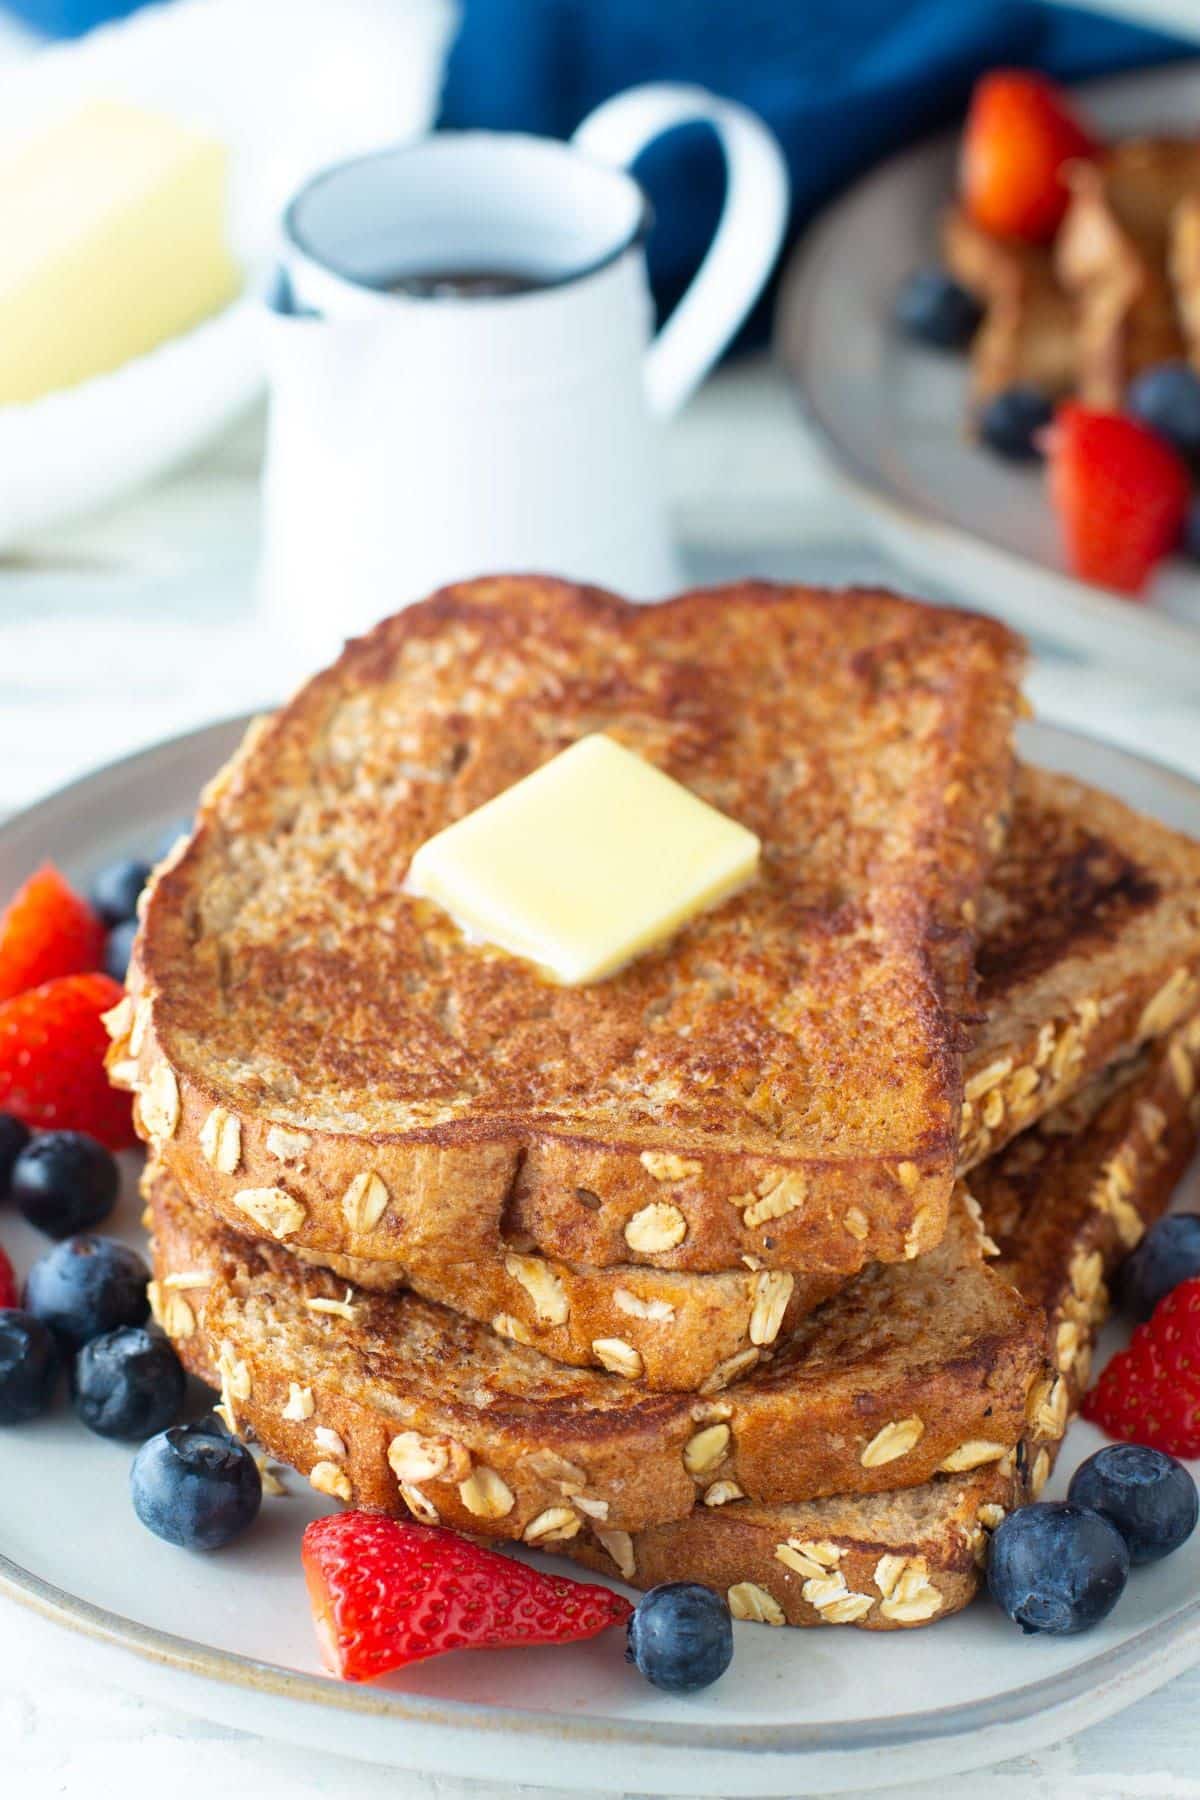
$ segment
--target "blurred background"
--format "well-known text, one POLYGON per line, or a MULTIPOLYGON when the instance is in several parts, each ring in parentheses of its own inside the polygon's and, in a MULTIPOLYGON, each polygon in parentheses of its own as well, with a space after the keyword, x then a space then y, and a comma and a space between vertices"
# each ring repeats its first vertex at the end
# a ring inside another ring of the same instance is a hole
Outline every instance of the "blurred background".
MULTIPOLYGON (((1193 0, 1082 9, 1028 0, 577 0, 177 0, 145 7, 105 0, 4 0, 0 7, 0 154, 91 96, 144 102, 215 135, 230 151, 236 252, 249 290, 270 266, 277 211, 305 175, 324 163, 437 126, 512 128, 566 137, 596 104, 636 82, 664 79, 697 83, 752 107, 779 135, 793 190, 783 263, 816 214, 881 160, 960 119, 975 80, 994 65, 1033 66, 1069 81, 1178 62, 1195 55, 1193 0)), ((251 298, 244 294, 179 344, 105 378, 0 411, 0 806, 10 810, 90 765, 211 718, 275 700, 300 671, 276 631, 266 631, 255 610, 265 381, 251 298)), ((904 579, 876 549, 846 488, 831 484, 768 347, 778 282, 773 279, 739 334, 733 353, 663 435, 667 497, 689 574, 703 580, 747 573, 904 579)), ((711 131, 690 126, 656 143, 636 167, 655 205, 648 252, 656 309, 667 316, 699 263, 723 204, 723 165, 711 131)), ((1078 720, 1111 712, 1115 734, 1136 738, 1151 702, 1136 690, 1109 706, 1112 672, 1051 670, 1045 679, 1059 712, 1078 720)), ((1192 709, 1172 702, 1153 707, 1160 753, 1186 762, 1195 738, 1192 709)))

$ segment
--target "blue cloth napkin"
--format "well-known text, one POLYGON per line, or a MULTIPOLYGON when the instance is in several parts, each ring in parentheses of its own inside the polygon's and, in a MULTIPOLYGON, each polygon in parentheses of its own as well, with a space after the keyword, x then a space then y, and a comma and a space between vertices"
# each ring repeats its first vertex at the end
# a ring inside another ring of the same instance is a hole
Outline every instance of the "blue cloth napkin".
MULTIPOLYGON (((792 237, 823 203, 879 158, 960 115, 975 77, 994 65, 1029 65, 1070 80, 1199 53, 1197 47, 1099 15, 1025 0, 463 0, 463 25, 450 60, 442 117, 446 125, 521 129, 565 137, 599 101, 635 83, 662 78, 695 82, 744 102, 769 121, 785 147, 793 188, 792 237)), ((686 286, 709 240, 723 197, 723 170, 714 139, 705 128, 682 128, 654 146, 637 168, 657 210, 648 250, 659 312, 667 310, 686 286)), ((748 336, 764 334, 770 297, 757 308, 748 336)))
POLYGON ((8 11, 36 29, 54 37, 72 37, 80 35, 96 26, 126 15, 138 9, 147 0, 5 0, 3 10, 8 11))

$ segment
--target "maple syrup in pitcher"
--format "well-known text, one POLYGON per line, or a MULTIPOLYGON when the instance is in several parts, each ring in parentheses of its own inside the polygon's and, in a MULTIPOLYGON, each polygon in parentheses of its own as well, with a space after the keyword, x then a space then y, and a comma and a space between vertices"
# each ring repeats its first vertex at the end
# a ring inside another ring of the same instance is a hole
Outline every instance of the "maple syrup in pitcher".
POLYGON ((414 272, 391 278, 383 284, 387 291, 403 297, 423 299, 492 299, 530 293, 554 284, 556 277, 528 271, 500 268, 447 268, 426 272, 414 272))

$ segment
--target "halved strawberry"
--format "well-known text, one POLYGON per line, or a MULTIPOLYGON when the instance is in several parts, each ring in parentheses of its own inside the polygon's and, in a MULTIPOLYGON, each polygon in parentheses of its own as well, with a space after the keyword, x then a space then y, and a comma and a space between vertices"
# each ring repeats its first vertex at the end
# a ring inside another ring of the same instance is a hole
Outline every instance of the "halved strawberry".
POLYGON ((12 1265, 5 1251, 0 1246, 0 1310, 18 1307, 18 1289, 12 1265))
POLYGON ((405 1665, 452 1650, 571 1642, 626 1622, 633 1610, 627 1601, 606 1588, 540 1572, 505 1556, 479 1547, 449 1531, 360 1512, 330 1515, 309 1525, 303 1536, 302 1557, 322 1655, 331 1672, 348 1681, 369 1680, 405 1665))
POLYGON ((1177 545, 1183 529, 1191 491, 1189 471, 1181 457, 1152 431, 1132 419, 1070 402, 1060 408, 1047 435, 1049 491, 1060 520, 1071 569, 1086 580, 1102 583, 1132 595, 1140 592, 1154 566, 1177 545))
POLYGON ((109 1085, 103 1065, 109 1041, 100 1016, 119 1002, 124 990, 104 974, 84 974, 55 979, 0 1004, 0 1110, 14 1114, 31 1127, 81 1130, 115 1150, 134 1143, 130 1099, 109 1085))
POLYGON ((1149 1320, 1135 1328, 1129 1347, 1113 1356, 1083 1404, 1082 1413, 1113 1437, 1146 1445, 1183 1459, 1200 1456, 1200 1277, 1182 1282, 1161 1300, 1149 1320))
POLYGON ((1066 162, 1096 155, 1097 141, 1077 116, 1066 93, 1047 78, 1032 71, 997 70, 980 79, 973 92, 964 133, 961 157, 961 188, 966 209, 979 227, 1001 236, 1041 243, 1053 238, 1070 198, 1062 173, 1066 162))
POLYGON ((56 868, 48 862, 22 885, 0 917, 0 1002, 57 977, 98 969, 103 963, 105 928, 84 899, 75 893, 56 868))

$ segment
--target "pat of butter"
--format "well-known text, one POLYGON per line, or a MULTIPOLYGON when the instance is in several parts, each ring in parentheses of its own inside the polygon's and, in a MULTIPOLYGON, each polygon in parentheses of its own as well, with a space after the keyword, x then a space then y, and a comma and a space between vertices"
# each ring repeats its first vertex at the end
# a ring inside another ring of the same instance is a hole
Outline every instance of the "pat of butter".
POLYGON ((761 849, 757 836, 615 741, 599 733, 580 740, 535 772, 421 845, 412 860, 406 889, 438 903, 464 932, 542 967, 560 983, 574 985, 600 980, 747 884, 755 874, 761 849))
POLYGON ((0 158, 0 404, 23 403, 115 368, 197 323, 229 302, 241 284, 226 240, 227 154, 220 142, 171 120, 121 103, 95 102, 0 158))

